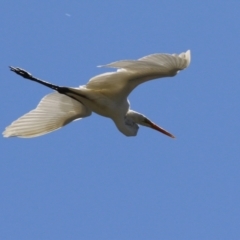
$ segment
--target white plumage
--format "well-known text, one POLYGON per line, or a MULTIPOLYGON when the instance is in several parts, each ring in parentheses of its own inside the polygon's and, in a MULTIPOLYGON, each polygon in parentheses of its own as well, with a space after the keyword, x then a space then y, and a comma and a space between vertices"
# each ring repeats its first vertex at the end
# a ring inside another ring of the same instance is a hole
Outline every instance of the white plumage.
POLYGON ((15 121, 8 127, 6 129, 4 133, 4 137, 15 136, 28 138, 32 137, 36 137, 44 134, 58 129, 64 126, 74 120, 91 115, 91 111, 79 102, 65 95, 54 92, 47 95, 41 100, 36 109, 35 109, 24 115, 15 121))
POLYGON ((147 81, 158 78, 175 76, 179 71, 184 69, 190 65, 190 49, 187 52, 179 54, 154 54, 135 60, 126 60, 114 62, 100 67, 117 68, 117 71, 104 73, 91 78, 87 84, 77 88, 65 87, 61 87, 46 82, 34 77, 23 69, 11 67, 11 70, 25 78, 37 82, 57 91, 47 95, 41 101, 36 108, 18 119, 5 129, 3 133, 4 137, 12 137, 14 136, 27 138, 39 136, 56 130, 75 120, 89 116, 94 112, 98 114, 112 119, 119 130, 127 136, 136 136, 138 129, 138 124, 152 128, 174 138, 173 135, 155 124, 143 115, 130 109, 130 105, 127 98, 131 91, 140 84, 147 81))

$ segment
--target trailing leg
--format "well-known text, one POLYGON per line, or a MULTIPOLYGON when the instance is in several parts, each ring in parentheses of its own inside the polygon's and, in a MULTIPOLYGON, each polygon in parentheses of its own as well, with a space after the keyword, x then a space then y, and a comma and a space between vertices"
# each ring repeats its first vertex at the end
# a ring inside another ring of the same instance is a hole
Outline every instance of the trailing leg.
POLYGON ((29 79, 29 80, 37 82, 45 86, 55 90, 59 92, 60 93, 64 93, 62 92, 61 91, 61 87, 52 84, 37 78, 32 76, 32 74, 28 72, 23 69, 16 67, 17 68, 10 66, 10 70, 23 77, 24 78, 29 79))
POLYGON ((71 90, 70 88, 66 87, 61 87, 50 83, 32 76, 32 74, 23 69, 22 69, 18 67, 14 67, 10 66, 10 70, 23 77, 29 80, 39 83, 56 91, 78 101, 81 102, 81 100, 77 97, 85 98, 86 100, 87 96, 86 95, 79 93, 81 92, 76 93, 76 92, 71 90))

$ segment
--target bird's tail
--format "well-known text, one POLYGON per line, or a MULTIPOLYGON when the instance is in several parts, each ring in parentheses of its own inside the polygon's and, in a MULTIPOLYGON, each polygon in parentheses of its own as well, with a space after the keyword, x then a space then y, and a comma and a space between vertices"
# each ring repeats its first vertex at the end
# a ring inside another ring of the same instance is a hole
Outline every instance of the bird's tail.
POLYGON ((40 136, 51 132, 56 130, 73 121, 91 115, 91 111, 81 103, 65 95, 61 94, 57 92, 52 93, 47 95, 43 98, 35 109, 24 115, 15 121, 9 126, 5 130, 2 135, 5 137, 13 137, 30 138, 40 136))

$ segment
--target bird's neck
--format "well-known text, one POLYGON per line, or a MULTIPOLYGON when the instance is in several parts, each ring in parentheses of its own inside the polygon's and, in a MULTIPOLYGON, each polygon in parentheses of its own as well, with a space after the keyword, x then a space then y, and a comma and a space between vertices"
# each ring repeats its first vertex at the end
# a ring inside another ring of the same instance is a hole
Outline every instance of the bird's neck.
POLYGON ((139 128, 137 124, 133 121, 132 120, 132 119, 126 116, 124 117, 126 118, 122 118, 114 119, 114 122, 119 131, 123 133, 124 135, 129 136, 136 136, 139 128))

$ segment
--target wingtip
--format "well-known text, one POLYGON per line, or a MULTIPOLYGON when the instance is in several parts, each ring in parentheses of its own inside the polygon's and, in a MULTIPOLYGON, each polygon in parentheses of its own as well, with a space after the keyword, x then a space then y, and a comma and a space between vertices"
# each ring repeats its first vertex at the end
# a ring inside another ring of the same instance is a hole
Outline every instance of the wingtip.
POLYGON ((2 135, 5 139, 6 138, 10 137, 10 135, 6 133, 6 131, 4 131, 3 133, 2 131, 2 135))
POLYGON ((10 126, 6 127, 4 131, 2 132, 2 136, 5 138, 11 137, 12 136, 12 132, 10 130, 9 132, 9 127, 10 126))
POLYGON ((189 50, 188 49, 185 53, 185 58, 187 61, 187 66, 185 67, 188 67, 191 61, 191 51, 189 50))

